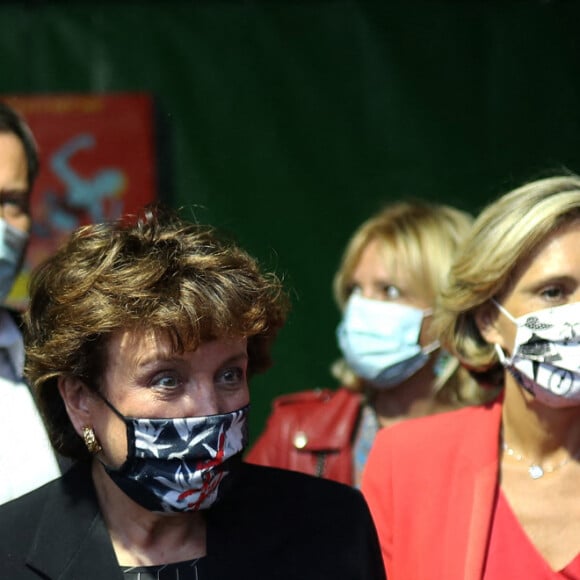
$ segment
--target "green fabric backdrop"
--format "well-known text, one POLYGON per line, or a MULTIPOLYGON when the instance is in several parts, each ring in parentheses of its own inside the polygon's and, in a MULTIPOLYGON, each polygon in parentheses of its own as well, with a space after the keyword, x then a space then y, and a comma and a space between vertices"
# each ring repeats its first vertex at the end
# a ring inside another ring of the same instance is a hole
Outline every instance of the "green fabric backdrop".
POLYGON ((295 306, 275 349, 276 367, 253 382, 253 434, 260 432, 273 396, 293 390, 334 385, 327 368, 338 353, 333 333, 339 317, 331 297, 331 280, 344 246, 353 229, 383 203, 408 195, 446 202, 476 212, 498 193, 523 181, 563 167, 580 171, 580 114, 579 3, 526 1, 446 2, 183 2, 166 0, 143 2, 5 2, 0 5, 0 93, 148 91, 155 96, 164 130, 159 140, 163 196, 175 206, 198 204, 197 218, 231 230, 250 251, 286 277, 295 306))

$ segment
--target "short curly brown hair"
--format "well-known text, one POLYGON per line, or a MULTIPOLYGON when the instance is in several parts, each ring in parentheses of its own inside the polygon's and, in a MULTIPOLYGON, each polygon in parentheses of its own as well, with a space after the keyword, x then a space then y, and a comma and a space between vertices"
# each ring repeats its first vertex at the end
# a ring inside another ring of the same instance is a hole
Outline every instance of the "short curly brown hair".
POLYGON ((112 333, 121 329, 151 329, 168 335, 177 351, 194 349, 202 342, 221 337, 248 337, 249 375, 266 370, 271 365, 270 348, 276 334, 285 321, 289 301, 276 274, 262 272, 256 260, 213 228, 186 222, 174 212, 158 207, 149 207, 136 219, 127 218, 113 223, 84 226, 74 232, 64 246, 33 273, 30 284, 30 306, 25 316, 26 376, 33 388, 53 445, 63 455, 77 459, 87 458, 85 447, 71 424, 57 388, 59 376, 71 376, 81 379, 89 388, 97 390, 107 364, 106 355, 108 341, 112 333))

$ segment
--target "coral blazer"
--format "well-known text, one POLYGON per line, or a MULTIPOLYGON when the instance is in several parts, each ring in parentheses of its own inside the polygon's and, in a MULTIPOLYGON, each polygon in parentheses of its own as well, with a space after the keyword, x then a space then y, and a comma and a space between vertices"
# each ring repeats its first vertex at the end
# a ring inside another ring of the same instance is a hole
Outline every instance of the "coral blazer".
POLYGON ((361 485, 376 524, 389 580, 434 580, 439 578, 447 580, 474 580, 482 578, 494 506, 498 489, 499 443, 501 416, 501 400, 489 405, 473 407, 405 422, 380 432, 370 453, 361 485))

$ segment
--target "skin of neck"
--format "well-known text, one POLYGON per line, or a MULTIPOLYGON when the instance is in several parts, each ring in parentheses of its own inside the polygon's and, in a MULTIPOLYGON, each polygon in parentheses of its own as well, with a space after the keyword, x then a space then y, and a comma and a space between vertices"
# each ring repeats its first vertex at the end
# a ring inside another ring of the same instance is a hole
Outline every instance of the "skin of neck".
POLYGON ((379 389, 368 386, 367 390, 370 402, 377 415, 381 426, 387 426, 406 419, 418 417, 433 413, 436 409, 436 404, 434 396, 434 387, 436 380, 434 370, 435 352, 430 357, 428 363, 413 375, 395 387, 384 389, 379 389))
POLYGON ((510 373, 505 372, 505 392, 502 413, 502 428, 504 442, 518 452, 531 459, 540 460, 550 459, 563 448, 567 449, 569 455, 576 455, 580 450, 580 405, 563 408, 552 408, 540 403, 518 383, 510 373))
POLYGON ((92 475, 102 515, 109 533, 120 566, 149 566, 183 561, 201 557, 206 554, 206 523, 202 512, 189 512, 181 514, 167 514, 152 512, 142 507, 129 498, 110 478, 99 461, 94 458, 92 468, 92 475))

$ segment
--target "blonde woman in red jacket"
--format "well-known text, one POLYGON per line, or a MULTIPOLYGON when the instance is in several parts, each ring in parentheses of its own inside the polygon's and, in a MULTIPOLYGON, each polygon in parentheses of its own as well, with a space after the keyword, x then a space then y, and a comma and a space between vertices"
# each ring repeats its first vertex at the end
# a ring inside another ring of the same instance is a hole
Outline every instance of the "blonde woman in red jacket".
POLYGON ((498 580, 520 578, 528 580, 580 579, 580 177, 559 176, 532 182, 505 195, 482 212, 451 269, 435 322, 443 343, 473 369, 481 371, 503 366, 504 393, 496 403, 411 421, 380 433, 370 454, 361 485, 378 527, 388 579, 498 580))
POLYGON ((294 393, 277 399, 265 430, 247 456, 250 462, 302 471, 358 486, 369 449, 379 428, 391 425, 408 418, 426 415, 480 399, 481 393, 465 373, 457 372, 457 361, 442 353, 431 325, 435 297, 447 274, 452 258, 471 225, 470 215, 450 207, 420 202, 405 202, 389 205, 361 225, 349 241, 334 281, 334 296, 344 315, 337 334, 344 358, 334 365, 333 372, 343 386, 336 390, 327 389, 294 393))

